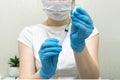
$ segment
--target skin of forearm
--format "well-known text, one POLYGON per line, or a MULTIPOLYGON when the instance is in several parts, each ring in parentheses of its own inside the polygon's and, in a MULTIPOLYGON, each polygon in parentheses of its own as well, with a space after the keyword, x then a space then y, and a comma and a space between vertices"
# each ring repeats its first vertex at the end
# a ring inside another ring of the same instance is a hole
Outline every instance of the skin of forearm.
POLYGON ((95 61, 94 59, 93 61, 93 59, 89 53, 87 49, 87 47, 85 47, 83 51, 78 53, 74 52, 75 59, 78 71, 79 75, 79 78, 86 79, 98 79, 99 77, 99 70, 98 65, 95 61))
POLYGON ((39 73, 39 69, 37 72, 30 76, 26 77, 24 77, 20 76, 20 80, 25 79, 30 80, 34 80, 35 79, 40 80, 38 79, 42 80, 42 78, 40 78, 39 73))

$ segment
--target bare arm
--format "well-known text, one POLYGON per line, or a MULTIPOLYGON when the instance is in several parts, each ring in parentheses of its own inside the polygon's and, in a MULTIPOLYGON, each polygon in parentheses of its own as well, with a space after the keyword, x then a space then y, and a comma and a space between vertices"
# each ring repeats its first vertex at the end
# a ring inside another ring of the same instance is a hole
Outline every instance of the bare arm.
POLYGON ((99 39, 99 35, 96 35, 86 41, 86 46, 82 52, 80 53, 74 53, 77 67, 78 68, 79 76, 80 78, 85 79, 97 79, 99 76, 99 70, 98 57, 98 53, 99 39))
POLYGON ((20 60, 20 76, 19 74, 20 79, 40 79, 39 75, 39 71, 36 72, 35 62, 34 58, 34 54, 32 49, 19 42, 18 45, 20 60))

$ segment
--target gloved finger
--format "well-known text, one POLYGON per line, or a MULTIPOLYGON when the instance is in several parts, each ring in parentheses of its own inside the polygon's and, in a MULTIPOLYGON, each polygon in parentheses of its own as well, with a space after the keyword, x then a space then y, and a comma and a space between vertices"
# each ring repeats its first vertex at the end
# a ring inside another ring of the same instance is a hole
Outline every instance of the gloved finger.
POLYGON ((41 49, 41 53, 54 52, 59 52, 63 49, 60 47, 49 47, 51 48, 46 48, 42 50, 41 49))
MULTIPOLYGON (((93 25, 93 22, 90 20, 86 22, 82 20, 77 18, 77 17, 73 15, 71 16, 73 25, 75 21, 75 25, 76 23, 80 24, 83 24, 84 26, 89 28, 89 27, 93 29, 93 26, 90 25, 93 25)), ((82 16, 84 16, 83 14, 82 16)), ((77 27, 79 27, 78 25, 77 27)))
MULTIPOLYGON (((88 26, 88 24, 84 21, 75 17, 72 20, 74 20, 72 21, 73 24, 75 23, 75 24, 78 23, 78 24, 83 24, 84 26, 88 26), (77 22, 75 23, 75 22, 77 22)), ((79 26, 78 27, 79 27, 79 26)))
POLYGON ((77 27, 79 29, 82 27, 78 24, 81 24, 85 26, 85 27, 89 27, 89 25, 85 22, 77 18, 74 18, 72 24, 72 25, 76 25, 73 27, 77 27))
POLYGON ((75 18, 75 21, 77 17, 78 21, 80 21, 80 20, 85 22, 87 24, 93 24, 92 20, 87 16, 85 15, 80 14, 76 12, 72 15, 71 14, 71 18, 73 22, 75 18))
POLYGON ((44 42, 41 47, 41 49, 52 47, 58 47, 59 46, 57 42, 53 42, 47 41, 49 42, 44 42))
MULTIPOLYGON (((80 7, 77 7, 75 11, 76 12, 78 12, 80 14, 86 15, 90 17, 91 16, 87 13, 89 12, 85 12, 87 11, 80 7)), ((73 11, 73 13, 74 13, 74 12, 73 11)))
MULTIPOLYGON (((77 36, 81 39, 82 37, 82 39, 86 39, 92 32, 93 30, 88 28, 81 24, 78 24, 77 27, 79 25, 80 26, 80 30, 79 28, 76 32, 72 33, 72 38, 75 39, 76 39, 76 35, 77 36)), ((72 25, 75 26, 76 24, 72 25)))
POLYGON ((58 43, 60 41, 58 39, 54 38, 49 38, 44 41, 46 42, 54 42, 58 43))
POLYGON ((72 26, 73 24, 73 27, 77 27, 79 32, 83 32, 86 33, 86 31, 90 31, 88 30, 93 28, 89 28, 88 25, 86 25, 81 22, 77 23, 79 22, 73 22, 72 26), (80 30, 81 31, 79 31, 79 30, 80 30))
MULTIPOLYGON (((90 26, 89 28, 83 25, 84 24, 78 24, 81 26, 78 32, 78 34, 81 34, 80 37, 80 38, 87 39, 85 38, 89 37, 90 33, 91 34, 93 30, 90 26), (85 35, 85 36, 84 37, 84 35, 85 35)), ((79 36, 80 35, 78 35, 78 36, 79 36)))
POLYGON ((87 24, 91 24, 92 22, 92 20, 90 19, 91 18, 86 15, 80 14, 77 12, 76 12, 72 15, 79 19, 87 23, 87 24))
POLYGON ((44 55, 47 59, 47 57, 57 56, 61 53, 55 52, 47 52, 49 53, 45 53, 44 55))
POLYGON ((77 18, 73 15, 71 15, 72 22, 79 22, 77 18))

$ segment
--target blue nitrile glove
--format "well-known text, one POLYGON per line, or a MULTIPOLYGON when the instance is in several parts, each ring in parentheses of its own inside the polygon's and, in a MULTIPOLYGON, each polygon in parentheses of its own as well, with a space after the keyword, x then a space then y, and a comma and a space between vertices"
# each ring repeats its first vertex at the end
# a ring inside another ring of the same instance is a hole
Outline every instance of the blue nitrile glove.
POLYGON ((45 41, 42 45, 39 51, 39 55, 41 62, 42 66, 40 70, 40 74, 39 72, 41 78, 48 79, 54 75, 57 67, 58 59, 59 54, 62 49, 62 47, 58 45, 59 40, 58 42, 58 40, 53 38, 50 38, 46 40, 45 41))
POLYGON ((92 32, 94 28, 92 19, 91 18, 87 12, 81 8, 80 7, 76 7, 75 10, 74 9, 71 13, 72 24, 70 36, 71 46, 74 52, 82 52, 85 46, 85 39, 89 37, 89 36, 92 32))

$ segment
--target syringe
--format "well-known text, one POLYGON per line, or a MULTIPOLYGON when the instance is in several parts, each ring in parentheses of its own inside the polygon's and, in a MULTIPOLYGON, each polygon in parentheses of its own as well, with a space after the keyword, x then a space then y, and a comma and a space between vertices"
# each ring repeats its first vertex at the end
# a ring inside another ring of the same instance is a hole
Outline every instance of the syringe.
POLYGON ((66 37, 69 30, 70 22, 67 24, 67 26, 64 31, 65 31, 64 35, 63 36, 60 40, 58 44, 61 45, 62 45, 62 44, 66 37))
MULTIPOLYGON (((63 42, 66 37, 69 30, 70 24, 70 22, 68 22, 67 27, 65 29, 65 33, 63 37, 61 38, 58 44, 61 45, 62 45, 63 42)), ((71 7, 72 11, 75 7, 75 0, 72 0, 71 7)))

